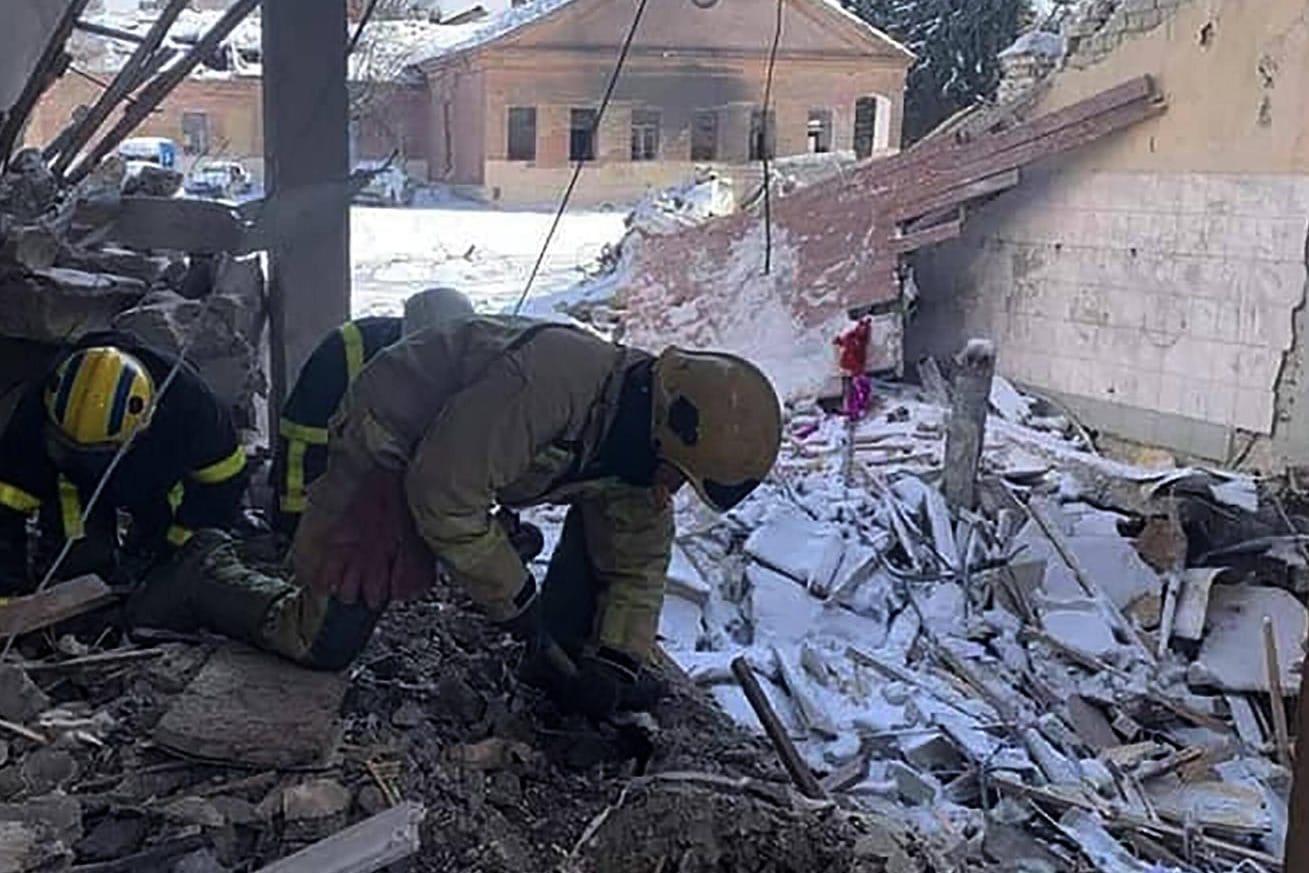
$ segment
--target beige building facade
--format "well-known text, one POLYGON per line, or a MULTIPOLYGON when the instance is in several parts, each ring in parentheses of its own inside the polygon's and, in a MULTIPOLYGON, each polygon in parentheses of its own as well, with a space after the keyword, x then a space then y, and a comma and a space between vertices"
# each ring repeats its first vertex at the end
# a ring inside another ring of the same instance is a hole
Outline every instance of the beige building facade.
POLYGON ((1061 400, 1095 430, 1221 462, 1250 457, 1269 467, 1309 461, 1309 409, 1304 370, 1306 239, 1309 232, 1309 130, 1303 108, 1309 96, 1309 37, 1302 0, 1151 0, 1151 16, 1136 14, 1133 0, 1121 0, 1116 16, 1073 44, 1068 67, 1055 75, 1033 113, 1058 109, 1140 74, 1152 75, 1167 101, 1166 113, 1082 150, 1024 171, 1024 183, 970 216, 963 237, 919 253, 914 264, 921 300, 918 318, 907 328, 908 358, 953 354, 968 336, 994 338, 1002 374, 1061 400))
POLYGON ((578 159, 587 163, 574 196, 577 203, 627 199, 689 179, 697 166, 712 165, 736 175, 759 178, 758 162, 767 148, 773 157, 845 150, 866 158, 899 150, 905 76, 913 56, 896 43, 825 0, 787 1, 768 113, 763 106, 775 6, 772 0, 719 0, 705 8, 693 0, 650 2, 600 127, 592 132, 594 117, 636 7, 636 0, 571 0, 538 19, 480 44, 452 49, 421 63, 432 99, 429 171, 431 180, 462 186, 492 201, 523 204, 557 202, 578 159))

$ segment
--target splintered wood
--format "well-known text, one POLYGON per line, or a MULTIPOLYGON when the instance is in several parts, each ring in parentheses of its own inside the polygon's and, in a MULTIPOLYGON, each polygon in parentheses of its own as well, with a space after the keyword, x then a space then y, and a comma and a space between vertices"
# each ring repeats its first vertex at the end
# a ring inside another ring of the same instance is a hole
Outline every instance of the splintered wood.
POLYGON ((348 684, 339 674, 304 669, 284 660, 242 646, 219 649, 159 721, 153 739, 163 748, 190 757, 256 767, 283 768, 312 768, 327 765, 341 739, 338 714, 348 684))
POLYGON ((11 599, 0 605, 0 638, 16 636, 38 630, 98 609, 113 602, 117 597, 97 575, 87 575, 55 585, 43 592, 11 599))

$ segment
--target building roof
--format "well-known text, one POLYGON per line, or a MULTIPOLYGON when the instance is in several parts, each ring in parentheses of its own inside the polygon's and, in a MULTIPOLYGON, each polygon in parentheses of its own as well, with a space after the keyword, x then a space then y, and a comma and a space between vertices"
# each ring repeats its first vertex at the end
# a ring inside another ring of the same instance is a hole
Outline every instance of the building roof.
MULTIPOLYGON (((504 38, 528 26, 544 20, 577 0, 529 0, 529 2, 500 12, 468 25, 448 26, 444 39, 434 40, 415 53, 412 63, 418 64, 444 57, 477 49, 504 38), (453 32, 465 28, 461 35, 453 32)), ((898 41, 840 5, 839 0, 808 0, 813 3, 842 18, 876 40, 886 44, 909 59, 916 57, 911 51, 898 41)))

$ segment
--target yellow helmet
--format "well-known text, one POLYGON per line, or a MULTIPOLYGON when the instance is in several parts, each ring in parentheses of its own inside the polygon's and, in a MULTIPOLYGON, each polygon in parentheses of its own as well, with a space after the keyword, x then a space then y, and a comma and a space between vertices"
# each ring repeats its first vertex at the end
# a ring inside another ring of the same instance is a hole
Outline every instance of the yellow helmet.
POLYGON ((653 435, 657 456, 677 468, 710 506, 719 511, 731 509, 751 493, 774 466, 781 440, 781 409, 774 387, 756 366, 739 357, 725 353, 690 351, 669 347, 659 357, 654 365, 653 435))
POLYGON ((114 347, 101 346, 77 350, 58 365, 45 391, 45 406, 50 420, 60 433, 75 445, 88 447, 121 444, 148 426, 153 409, 154 385, 149 372, 139 359, 114 347))

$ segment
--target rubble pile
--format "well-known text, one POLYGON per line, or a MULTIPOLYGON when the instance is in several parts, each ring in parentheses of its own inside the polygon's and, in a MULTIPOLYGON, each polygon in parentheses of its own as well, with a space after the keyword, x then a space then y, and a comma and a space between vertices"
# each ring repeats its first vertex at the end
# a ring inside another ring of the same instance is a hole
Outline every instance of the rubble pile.
POLYGON ((805 761, 833 796, 900 821, 924 854, 928 870, 963 870, 998 861, 1023 870, 1174 871, 1280 870, 1290 780, 1285 698, 1296 694, 1306 633, 1304 540, 1267 487, 1241 476, 1213 470, 1133 467, 1095 454, 1067 418, 997 378, 991 394, 977 509, 952 512, 939 490, 949 412, 947 383, 929 366, 924 390, 879 383, 872 412, 854 426, 809 404, 790 408, 783 456, 772 480, 723 522, 684 505, 661 630, 671 656, 741 724, 760 727, 729 667, 741 655, 752 665, 805 761))
POLYGON ((222 400, 232 408, 240 425, 254 426, 253 397, 267 391, 260 347, 265 316, 262 268, 256 256, 240 258, 218 253, 135 248, 120 242, 120 207, 136 198, 169 198, 180 188, 180 174, 152 166, 130 175, 122 158, 109 158, 74 188, 61 187, 35 148, 17 153, 0 180, 0 340, 36 342, 53 347, 75 342, 92 331, 121 330, 174 352, 182 351, 222 400))
MULTIPOLYGON (((367 651, 347 675, 306 671, 267 655, 215 639, 148 636, 129 641, 103 631, 106 612, 88 613, 52 633, 24 635, 0 678, 0 870, 204 871, 249 870, 344 837, 360 853, 379 845, 394 831, 369 832, 370 817, 413 814, 423 849, 404 869, 428 871, 645 871, 656 869, 912 870, 917 848, 897 821, 849 807, 808 804, 788 789, 771 750, 737 726, 673 669, 671 697, 631 733, 561 717, 535 693, 515 682, 516 644, 486 623, 454 592, 441 587, 430 599, 390 610, 367 651), (363 835, 343 830, 362 821, 363 835)), ((9 604, 0 608, 0 628, 13 629, 9 604)))

